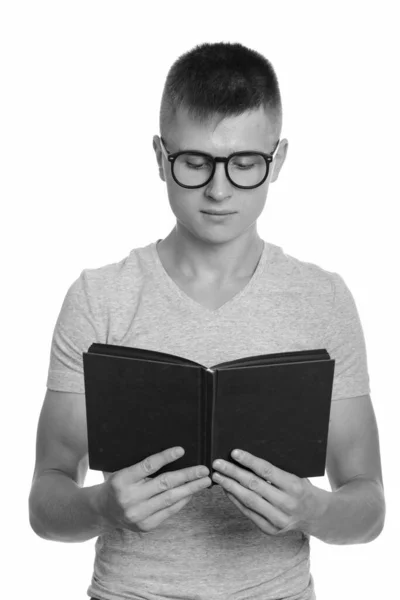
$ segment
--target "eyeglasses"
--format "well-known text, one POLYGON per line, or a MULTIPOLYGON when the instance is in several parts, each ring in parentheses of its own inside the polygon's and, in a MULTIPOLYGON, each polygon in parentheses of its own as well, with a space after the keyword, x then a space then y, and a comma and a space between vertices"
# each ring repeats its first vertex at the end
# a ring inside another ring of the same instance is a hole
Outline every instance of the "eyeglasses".
POLYGON ((263 184, 269 174, 269 167, 275 157, 279 145, 280 139, 271 154, 254 151, 242 151, 233 153, 226 157, 215 157, 209 154, 192 150, 181 151, 171 154, 166 148, 165 142, 161 136, 161 147, 167 159, 171 164, 172 176, 176 183, 182 187, 191 189, 203 187, 210 182, 214 175, 217 162, 223 162, 228 180, 236 187, 244 189, 253 189, 263 184))

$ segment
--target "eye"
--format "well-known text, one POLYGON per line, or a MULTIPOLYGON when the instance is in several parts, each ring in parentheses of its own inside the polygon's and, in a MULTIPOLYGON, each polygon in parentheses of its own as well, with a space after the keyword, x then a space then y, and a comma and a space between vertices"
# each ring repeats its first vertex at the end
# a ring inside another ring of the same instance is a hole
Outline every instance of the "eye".
POLYGON ((241 170, 251 170, 255 165, 255 163, 241 162, 240 162, 237 161, 232 163, 232 166, 241 170))
POLYGON ((204 162, 197 163, 193 163, 187 160, 186 159, 185 164, 186 166, 192 169, 200 169, 204 167, 204 166, 208 166, 208 163, 204 162))
POLYGON ((265 164, 264 159, 261 155, 255 154, 243 155, 239 155, 232 157, 231 161, 230 166, 235 169, 244 171, 248 171, 256 169, 264 168, 265 164))
POLYGON ((253 163, 251 164, 238 164, 238 167, 243 170, 246 169, 248 170, 254 167, 256 165, 253 163))

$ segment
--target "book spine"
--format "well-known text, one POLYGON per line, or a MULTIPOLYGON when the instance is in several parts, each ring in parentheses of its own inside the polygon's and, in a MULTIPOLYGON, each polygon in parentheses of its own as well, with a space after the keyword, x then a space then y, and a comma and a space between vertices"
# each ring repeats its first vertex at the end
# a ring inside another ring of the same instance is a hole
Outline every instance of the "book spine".
POLYGON ((198 449, 198 456, 197 460, 199 464, 205 465, 205 458, 206 436, 206 416, 207 394, 207 386, 206 369, 202 368, 200 371, 201 383, 201 388, 199 401, 198 408, 198 449))
POLYGON ((213 442, 214 412, 215 390, 215 383, 216 371, 208 368, 205 373, 206 379, 206 384, 205 388, 206 392, 205 405, 205 417, 204 430, 205 434, 204 447, 205 452, 203 464, 207 466, 212 473, 213 442))

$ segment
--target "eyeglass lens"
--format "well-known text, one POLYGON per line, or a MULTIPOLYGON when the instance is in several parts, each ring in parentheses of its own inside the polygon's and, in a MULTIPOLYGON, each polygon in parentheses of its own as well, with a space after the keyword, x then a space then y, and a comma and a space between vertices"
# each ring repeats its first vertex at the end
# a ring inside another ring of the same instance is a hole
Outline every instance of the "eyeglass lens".
MULTIPOLYGON (((189 186, 199 186, 206 183, 212 173, 213 163, 208 157, 188 153, 184 153, 177 157, 174 164, 174 173, 176 178, 181 184, 189 186)), ((232 157, 228 164, 228 172, 230 177, 235 184, 242 186, 254 186, 261 182, 265 177, 268 166, 263 156, 255 154, 241 155, 232 157)))

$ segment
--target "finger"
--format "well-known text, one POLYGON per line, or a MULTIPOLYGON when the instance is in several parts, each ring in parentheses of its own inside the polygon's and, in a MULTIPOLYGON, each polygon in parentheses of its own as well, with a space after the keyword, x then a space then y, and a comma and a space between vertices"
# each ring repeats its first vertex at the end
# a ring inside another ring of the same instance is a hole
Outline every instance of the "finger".
POLYGON ((160 520, 161 521, 174 511, 173 506, 188 497, 210 486, 211 482, 210 478, 201 476, 194 481, 190 481, 184 485, 178 485, 182 480, 186 480, 187 475, 178 471, 164 474, 157 478, 144 484, 139 487, 141 497, 140 501, 136 495, 138 501, 126 513, 129 520, 136 522, 142 521, 154 515, 156 516, 161 513, 160 520))
POLYGON ((255 473, 244 468, 240 468, 228 461, 217 460, 217 463, 213 463, 213 467, 218 470, 221 474, 239 482, 242 487, 253 491, 271 504, 287 514, 291 516, 294 506, 293 499, 285 492, 255 474, 255 473), (222 466, 217 466, 218 462, 222 466))
POLYGON ((161 474, 156 477, 149 477, 134 483, 127 484, 128 489, 133 488, 131 494, 135 500, 131 508, 128 512, 129 518, 136 521, 144 519, 159 511, 169 507, 178 502, 187 496, 197 492, 211 485, 211 480, 208 476, 209 470, 204 464, 174 471, 166 472, 161 474))
POLYGON ((289 522, 289 516, 283 512, 259 494, 242 486, 240 483, 228 477, 222 477, 217 483, 228 493, 232 494, 243 506, 267 520, 274 526, 281 529, 287 526, 289 522))
POLYGON ((265 460, 255 456, 248 452, 242 451, 241 450, 239 456, 233 450, 232 456, 237 462, 255 473, 262 479, 270 482, 277 487, 282 490, 290 493, 299 478, 295 475, 282 470, 265 460))
POLYGON ((230 493, 226 492, 226 494, 233 504, 235 504, 240 511, 246 516, 252 520, 264 533, 271 535, 278 535, 281 531, 270 522, 270 521, 251 510, 245 506, 236 498, 230 493))
POLYGON ((187 504, 188 504, 192 497, 191 495, 184 498, 173 504, 169 507, 165 509, 153 514, 147 518, 144 519, 138 523, 141 531, 147 531, 151 530, 155 528, 162 523, 165 519, 169 517, 173 514, 178 512, 187 504))
POLYGON ((136 483, 151 475, 159 470, 165 465, 174 461, 181 457, 184 453, 184 449, 180 447, 176 447, 172 448, 169 448, 159 453, 150 456, 136 464, 121 470, 120 474, 123 480, 127 483, 136 483))

